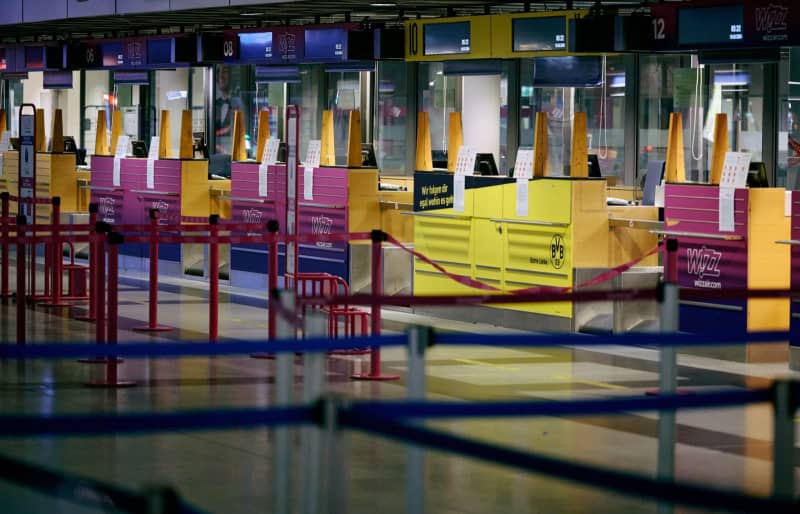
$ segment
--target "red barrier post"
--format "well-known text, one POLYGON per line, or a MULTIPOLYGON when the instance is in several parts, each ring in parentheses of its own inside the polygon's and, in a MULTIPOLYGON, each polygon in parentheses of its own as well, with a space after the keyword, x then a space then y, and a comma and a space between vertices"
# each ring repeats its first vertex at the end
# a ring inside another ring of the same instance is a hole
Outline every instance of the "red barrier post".
POLYGON ((23 215, 17 216, 17 239, 18 237, 16 262, 17 270, 16 298, 17 316, 17 344, 26 344, 26 244, 22 241, 25 234, 24 230, 27 223, 27 218, 23 215))
POLYGON ((88 310, 87 314, 75 317, 75 319, 83 321, 95 321, 96 317, 96 288, 97 278, 95 272, 95 265, 97 260, 96 247, 96 228, 98 213, 98 204, 94 203, 89 203, 89 234, 90 238, 89 245, 89 257, 88 261, 89 267, 89 295, 88 310))
POLYGON ((209 232, 210 239, 209 250, 209 340, 213 342, 218 341, 219 321, 219 245, 217 241, 219 216, 215 214, 210 216, 208 221, 211 226, 209 232))
POLYGON ((158 324, 158 271, 159 249, 159 241, 158 237, 160 213, 158 209, 150 209, 149 213, 150 221, 150 242, 149 246, 150 252, 149 275, 149 296, 148 300, 149 304, 148 325, 144 326, 134 327, 132 330, 142 332, 164 332, 172 330, 173 327, 158 324))
MULTIPOLYGON (((119 246, 123 241, 123 236, 115 231, 107 234, 108 252, 108 262, 107 313, 107 319, 105 340, 108 345, 116 345, 118 337, 118 285, 119 275, 118 271, 119 251, 119 246)), ((118 377, 118 358, 112 355, 106 358, 105 367, 105 375, 103 379, 86 383, 90 387, 111 388, 135 386, 133 381, 121 381, 118 377)))
POLYGON ((0 298, 5 299, 10 298, 9 285, 9 248, 10 244, 9 235, 10 213, 10 195, 7 191, 0 193, 0 216, 2 216, 2 224, 0 225, 1 235, 3 240, 0 258, 2 262, 0 270, 0 298))
POLYGON ((106 333, 106 261, 105 236, 109 231, 110 227, 105 222, 97 222, 96 227, 97 236, 96 251, 97 261, 95 265, 96 281, 95 314, 96 315, 95 328, 96 341, 99 345, 105 343, 106 333))
MULTIPOLYGON (((267 224, 267 229, 270 235, 268 246, 268 317, 267 321, 268 325, 268 339, 273 342, 277 337, 277 309, 273 308, 272 302, 276 297, 274 293, 278 290, 278 277, 279 265, 278 244, 277 235, 279 231, 279 222, 276 220, 270 220, 267 224)), ((274 354, 268 353, 257 353, 250 356, 254 358, 261 358, 270 359, 274 358, 274 354)))
POLYGON ((666 255, 664 265, 664 275, 666 283, 675 284, 678 282, 678 240, 674 238, 667 238, 665 241, 666 255))
MULTIPOLYGON (((380 230, 372 230, 371 235, 371 292, 374 298, 377 298, 383 294, 382 245, 387 239, 387 234, 380 230)), ((380 362, 380 347, 371 347, 370 356, 370 370, 368 374, 353 374, 352 378, 358 380, 387 381, 399 379, 399 375, 387 374, 382 374, 380 362)), ((379 336, 381 331, 381 305, 376 299, 371 305, 371 336, 379 336)))
POLYGON ((61 216, 60 197, 52 197, 52 225, 50 250, 49 252, 51 264, 50 269, 45 272, 50 271, 50 291, 52 294, 50 301, 42 305, 53 307, 63 307, 71 305, 62 301, 63 287, 63 248, 61 238, 61 216))

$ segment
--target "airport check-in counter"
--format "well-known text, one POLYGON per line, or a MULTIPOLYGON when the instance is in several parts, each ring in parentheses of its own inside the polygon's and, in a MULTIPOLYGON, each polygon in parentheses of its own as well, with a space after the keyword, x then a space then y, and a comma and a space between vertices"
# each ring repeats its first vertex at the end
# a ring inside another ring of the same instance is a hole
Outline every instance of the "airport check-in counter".
MULTIPOLYGON (((719 290, 743 288, 754 289, 790 287, 790 246, 775 241, 790 239, 790 217, 785 215, 785 190, 776 188, 743 188, 734 190, 734 231, 719 231, 719 187, 701 184, 667 184, 665 190, 665 234, 678 240, 678 280, 681 287, 719 290)), ((766 298, 762 299, 705 301, 682 301, 680 312, 681 330, 700 333, 718 330, 720 326, 737 333, 789 329, 790 301, 784 298, 766 298)), ((787 344, 776 343, 751 345, 701 350, 723 358, 750 362, 787 360, 787 344)))
MULTIPOLYGON (((204 160, 159 159, 154 161, 152 187, 148 187, 147 168, 147 159, 133 158, 121 158, 118 181, 114 177, 114 156, 91 156, 92 179, 90 188, 92 201, 98 204, 98 219, 113 224, 148 224, 150 209, 158 209, 162 223, 180 223, 183 217, 207 218, 211 214, 218 214, 223 218, 230 213, 229 199, 218 192, 230 191, 230 180, 208 180, 208 162, 204 160)), ((159 247, 159 259, 163 264, 164 273, 178 275, 182 273, 182 250, 180 245, 166 244, 159 247)), ((121 252, 123 266, 127 269, 145 270, 145 259, 149 258, 149 248, 145 245, 123 245, 121 252)))
MULTIPOLYGON (((632 227, 612 226, 606 198, 606 183, 603 179, 556 177, 536 178, 528 182, 528 213, 519 216, 516 209, 517 185, 513 179, 493 177, 469 176, 465 178, 464 210, 460 213, 453 209, 453 177, 450 173, 419 172, 415 175, 414 228, 416 249, 454 274, 466 276, 505 291, 545 286, 570 288, 613 267, 642 256, 657 246, 656 235, 632 227), (615 245, 627 245, 623 251, 615 245)), ((488 322, 510 327, 545 330, 579 330, 597 316, 613 311, 610 302, 577 305, 570 302, 503 305, 448 312, 437 308, 438 313, 451 317, 467 318, 471 321, 488 322)), ((478 290, 456 283, 422 261, 414 259, 414 293, 418 295, 445 294, 476 294, 478 290)), ((657 221, 658 211, 654 207, 631 208, 616 215, 634 215, 657 221)), ((652 265, 657 262, 657 256, 652 256, 639 264, 652 265)))
MULTIPOLYGON (((85 213, 88 208, 88 198, 85 185, 89 179, 90 173, 85 170, 79 170, 76 164, 76 158, 74 153, 37 153, 36 168, 36 192, 37 198, 47 198, 60 197, 62 213, 72 215, 78 213, 85 213)), ((0 190, 8 192, 17 197, 19 185, 19 152, 14 150, 4 151, 2 175, 0 179, 0 190)), ((52 209, 50 205, 36 205, 36 223, 48 224, 52 221, 51 216, 52 209)), ((17 202, 10 202, 10 211, 12 215, 18 211, 17 202)))

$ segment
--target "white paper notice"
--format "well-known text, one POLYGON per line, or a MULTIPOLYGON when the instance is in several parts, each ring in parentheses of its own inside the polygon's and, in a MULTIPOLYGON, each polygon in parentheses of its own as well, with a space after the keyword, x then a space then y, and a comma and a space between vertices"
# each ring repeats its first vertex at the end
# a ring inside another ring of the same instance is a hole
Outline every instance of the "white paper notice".
POLYGON ((456 175, 473 175, 475 163, 476 155, 474 151, 470 146, 462 145, 458 151, 455 172, 456 175))
POLYGON ((118 187, 121 185, 121 159, 115 156, 113 160, 113 174, 112 176, 113 186, 118 187))
POLYGON ((311 140, 308 145, 307 150, 306 160, 304 161, 304 165, 312 168, 316 168, 320 166, 321 148, 321 140, 311 140))
POLYGON ((518 150, 514 168, 514 178, 532 178, 533 154, 533 150, 523 150, 518 150))
POLYGON ((130 139, 129 136, 119 136, 115 152, 115 156, 113 162, 113 186, 118 187, 121 185, 121 159, 126 156, 130 139))
POLYGON ((152 137, 148 153, 148 159, 153 160, 158 160, 158 154, 160 143, 160 138, 157 136, 152 137))
POLYGON ((784 214, 784 216, 789 217, 792 215, 792 191, 785 191, 784 214))
POLYGON ((742 188, 746 187, 747 177, 751 158, 751 154, 742 152, 727 152, 725 156, 722 175, 720 183, 720 188, 742 188))
POLYGON ((457 212, 464 212, 464 205, 465 183, 465 175, 461 174, 456 174, 453 178, 453 184, 454 196, 453 209, 457 212))
POLYGON ((528 216, 529 210, 529 180, 526 178, 518 178, 516 181, 516 215, 521 217, 528 216))
POLYGON ((280 140, 274 138, 270 138, 267 142, 264 149, 264 154, 261 160, 262 164, 265 163, 268 165, 272 165, 276 163, 278 155, 280 140))
POLYGON ((155 161, 151 159, 147 159, 146 164, 146 189, 154 189, 155 187, 154 183, 155 167, 155 161))
POLYGON ((268 168, 269 164, 268 159, 269 146, 267 143, 264 147, 258 169, 258 192, 259 196, 264 197, 268 196, 268 168))
POLYGON ((304 200, 313 200, 314 174, 314 168, 310 166, 304 166, 304 183, 304 200))
POLYGON ((721 188, 719 190, 719 231, 724 232, 733 232, 735 228, 734 223, 734 205, 735 189, 731 188, 721 188))

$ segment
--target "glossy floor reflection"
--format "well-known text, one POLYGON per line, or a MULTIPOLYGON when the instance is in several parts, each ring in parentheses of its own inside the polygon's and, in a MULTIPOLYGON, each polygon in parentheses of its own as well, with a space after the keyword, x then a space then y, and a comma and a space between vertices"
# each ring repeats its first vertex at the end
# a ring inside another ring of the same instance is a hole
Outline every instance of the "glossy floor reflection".
MULTIPOLYGON (((176 432, 140 436, 0 439, 0 453, 61 470, 107 481, 135 490, 152 483, 170 483, 199 508, 216 513, 272 512, 272 434, 266 430, 176 432)), ((136 381, 138 387, 116 390, 88 390, 83 383, 100 373, 103 367, 68 361, 0 362, 0 411, 27 414, 170 411, 179 409, 269 406, 273 400, 274 361, 238 358, 131 359, 120 365, 120 377, 136 381)), ((483 347, 433 347, 427 357, 428 397, 447 399, 535 399, 548 400, 642 394, 657 385, 656 353, 649 349, 529 350, 483 347)), ((426 509, 434 513, 656 513, 656 504, 434 451, 426 452, 426 509)), ((654 475, 656 467, 657 419, 654 412, 613 416, 443 422, 433 424, 454 433, 588 463, 654 475)), ((682 412, 678 417, 677 477, 767 495, 771 487, 771 407, 761 406, 682 412)), ((349 513, 404 513, 405 452, 403 446, 377 437, 351 432, 349 513)), ((150 335, 129 330, 147 319, 147 293, 143 282, 128 279, 121 287, 120 342, 204 340, 207 330, 207 294, 193 283, 174 284, 160 293, 159 322, 176 327, 174 331, 150 335)), ((766 385, 771 377, 789 375, 786 365, 736 363, 681 355, 680 386, 687 389, 738 388, 766 385)), ((326 389, 354 398, 404 398, 406 358, 400 349, 384 351, 384 370, 402 375, 397 382, 353 382, 350 374, 367 369, 367 357, 335 356, 326 359, 326 389)), ((35 341, 91 341, 95 326, 71 318, 83 308, 49 309, 38 307, 28 311, 28 339, 35 341)), ((223 293, 220 314, 222 338, 264 338, 267 316, 262 300, 223 293)), ((0 482, 3 513, 52 512, 74 513, 95 512, 0 482)), ((504 329, 413 317, 403 312, 385 313, 398 323, 413 320, 452 330, 499 333, 504 329)), ((0 339, 6 344, 15 341, 15 306, 1 305, 0 339)), ((295 502, 309 492, 300 481, 300 451, 294 447, 295 502)), ((303 378, 302 361, 295 361, 295 399, 299 401, 303 378)), ((294 430, 293 441, 299 446, 299 430, 294 430)), ((674 512, 700 512, 678 507, 674 512)))

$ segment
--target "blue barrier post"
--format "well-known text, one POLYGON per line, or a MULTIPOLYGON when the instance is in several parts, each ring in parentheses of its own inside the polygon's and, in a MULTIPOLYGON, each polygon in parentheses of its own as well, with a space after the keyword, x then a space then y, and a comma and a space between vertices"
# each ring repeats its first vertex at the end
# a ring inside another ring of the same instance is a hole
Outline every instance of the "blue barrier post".
MULTIPOLYGON (((414 326, 408 332, 408 359, 407 396, 410 401, 426 399, 425 353, 432 340, 432 336, 430 327, 414 326)), ((420 514, 424 513, 425 497, 424 491, 425 479, 425 457, 423 447, 408 443, 406 453, 406 513, 411 514, 420 514)))
MULTIPOLYGON (((307 514, 319 514, 320 501, 322 454, 320 429, 316 426, 309 426, 301 429, 303 460, 303 484, 302 513, 307 514)), ((306 404, 311 404, 319 400, 324 388, 324 352, 305 352, 303 356, 303 399, 306 404)), ((323 337, 327 336, 327 317, 317 311, 312 311, 305 318, 304 334, 311 338, 323 337)))
MULTIPOLYGON (((274 432, 274 454, 273 465, 274 507, 273 511, 277 514, 290 514, 291 510, 291 445, 289 429, 285 428, 276 428, 274 432)), ((291 403, 293 380, 293 354, 288 352, 281 352, 276 355, 275 362, 276 369, 275 374, 275 406, 285 406, 291 403)), ((288 320, 278 315, 277 332, 278 338, 286 340, 296 338, 296 330, 293 319, 288 320)), ((278 293, 278 300, 285 312, 295 313, 295 295, 293 291, 284 290, 278 293)))
POLYGON ((774 412, 773 465, 773 496, 777 499, 793 500, 795 493, 795 466, 794 462, 795 442, 795 424, 794 419, 798 404, 798 384, 790 380, 777 380, 774 385, 773 408, 774 412))
MULTIPOLYGON (((676 268, 678 244, 676 239, 667 239, 666 244, 667 253, 664 264, 664 280, 661 301, 661 317, 660 326, 661 332, 674 333, 679 330, 679 287, 676 281, 676 268)), ((674 411, 667 410, 659 412, 658 431, 658 453, 657 474, 658 478, 671 481, 674 479, 676 434, 676 415, 674 411)), ((677 372, 677 349, 673 346, 665 346, 660 349, 659 380, 659 391, 661 395, 674 394, 676 390, 677 372)), ((674 507, 670 504, 660 503, 659 510, 661 514, 672 512, 674 507)))

